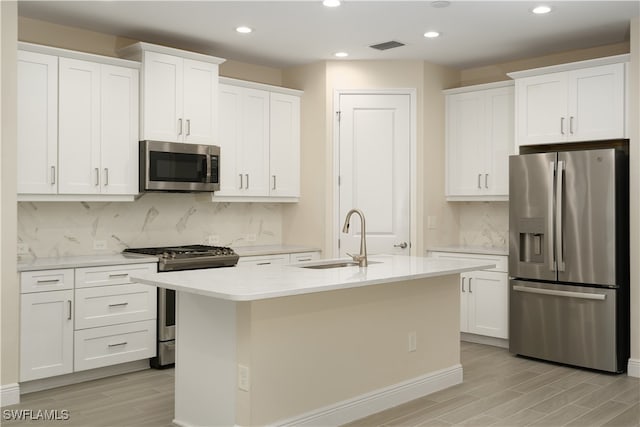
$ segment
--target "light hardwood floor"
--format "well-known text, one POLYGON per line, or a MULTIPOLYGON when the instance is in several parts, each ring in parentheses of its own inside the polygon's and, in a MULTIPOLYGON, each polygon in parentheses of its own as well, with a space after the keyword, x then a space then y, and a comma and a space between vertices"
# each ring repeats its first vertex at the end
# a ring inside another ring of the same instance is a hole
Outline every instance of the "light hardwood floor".
MULTIPOLYGON (((461 356, 464 372, 464 380, 462 384, 348 424, 349 427, 370 426, 530 426, 640 426, 640 380, 623 375, 610 375, 516 357, 501 348, 463 342, 461 356)), ((69 410, 69 421, 47 422, 1 421, 5 426, 37 425, 43 426, 56 425, 92 427, 107 426, 170 426, 173 415, 173 369, 165 370, 150 370, 24 395, 21 404, 3 408, 3 417, 5 409, 27 409, 35 411, 42 409, 69 410)))

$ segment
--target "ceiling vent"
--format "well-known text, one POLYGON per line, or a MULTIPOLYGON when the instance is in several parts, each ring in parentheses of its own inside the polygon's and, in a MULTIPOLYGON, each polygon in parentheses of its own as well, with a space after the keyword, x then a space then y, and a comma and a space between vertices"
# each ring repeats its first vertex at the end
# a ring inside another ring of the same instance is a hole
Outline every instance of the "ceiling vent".
POLYGON ((388 50, 394 48, 400 47, 405 45, 406 44, 396 41, 390 41, 370 46, 371 48, 376 49, 381 51, 388 50))

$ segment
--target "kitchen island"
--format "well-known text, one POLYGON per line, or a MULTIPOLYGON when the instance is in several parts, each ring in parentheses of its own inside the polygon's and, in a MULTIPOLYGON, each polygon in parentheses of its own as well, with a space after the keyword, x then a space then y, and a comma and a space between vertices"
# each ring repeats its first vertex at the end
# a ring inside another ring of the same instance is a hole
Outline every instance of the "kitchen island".
POLYGON ((136 281, 177 290, 176 326, 175 424, 182 426, 259 425, 336 425, 351 421, 462 382, 459 348, 459 273, 492 267, 486 263, 403 256, 371 256, 369 267, 305 268, 305 264, 291 265, 254 266, 158 273, 135 277, 136 281))

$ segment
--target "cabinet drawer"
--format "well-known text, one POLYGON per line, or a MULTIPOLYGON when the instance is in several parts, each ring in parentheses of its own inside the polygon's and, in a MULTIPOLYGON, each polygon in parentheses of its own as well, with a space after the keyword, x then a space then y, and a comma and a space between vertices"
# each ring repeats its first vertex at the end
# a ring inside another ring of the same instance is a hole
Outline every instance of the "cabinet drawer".
POLYGON ((157 272, 157 263, 145 263, 147 264, 120 265, 96 267, 77 268, 75 272, 76 282, 76 288, 83 288, 110 285, 118 285, 132 283, 129 275, 142 274, 149 272, 157 272))
POLYGON ((131 284, 101 287, 82 288, 75 291, 75 329, 81 329, 105 326, 137 321, 156 319, 156 304, 157 294, 156 287, 135 283, 131 284))
POLYGON ((126 324, 76 331, 74 335, 75 340, 74 351, 74 370, 78 371, 90 369, 153 357, 156 355, 155 344, 156 335, 155 331, 156 325, 154 319, 126 324))
POLYGON ((290 263, 294 264, 309 261, 316 260, 320 259, 320 253, 318 252, 305 252, 301 253, 294 253, 290 254, 290 263))
POLYGON ((492 262, 496 264, 496 267, 485 271, 508 272, 508 256, 494 255, 474 254, 466 253, 442 252, 432 251, 434 252, 429 252, 430 256, 446 259, 461 259, 473 261, 488 262, 492 262))
POLYGON ((289 264, 289 254, 279 254, 277 255, 254 256, 244 257, 240 257, 238 263, 242 265, 250 265, 261 266, 268 265, 289 264))
POLYGON ((21 273, 21 293, 27 293, 60 290, 73 289, 74 285, 74 269, 59 269, 57 270, 30 271, 21 273))

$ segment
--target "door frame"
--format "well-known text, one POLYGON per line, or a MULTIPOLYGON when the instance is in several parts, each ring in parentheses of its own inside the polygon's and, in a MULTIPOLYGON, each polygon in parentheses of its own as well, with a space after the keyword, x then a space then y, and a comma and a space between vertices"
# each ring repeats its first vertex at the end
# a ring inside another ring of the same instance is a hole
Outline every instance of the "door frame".
POLYGON ((333 128, 333 169, 331 186, 333 206, 332 219, 331 258, 339 257, 338 239, 336 238, 341 232, 343 218, 339 218, 339 189, 338 180, 340 160, 340 137, 338 117, 340 95, 408 95, 410 104, 409 118, 410 122, 409 128, 410 141, 409 154, 410 184, 409 214, 410 240, 411 244, 409 255, 415 256, 418 248, 417 239, 417 163, 418 159, 417 152, 417 88, 390 88, 388 89, 335 89, 333 96, 332 122, 333 128))

